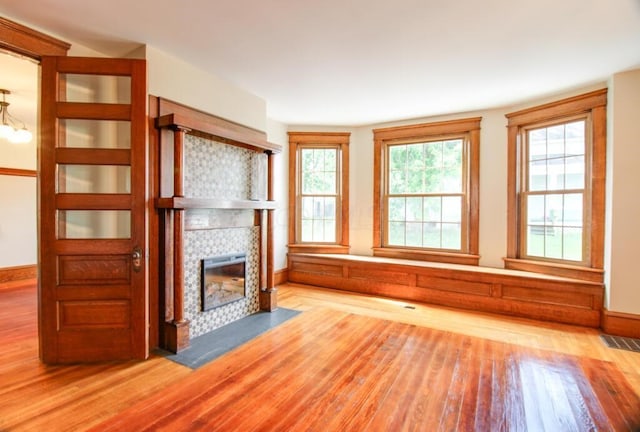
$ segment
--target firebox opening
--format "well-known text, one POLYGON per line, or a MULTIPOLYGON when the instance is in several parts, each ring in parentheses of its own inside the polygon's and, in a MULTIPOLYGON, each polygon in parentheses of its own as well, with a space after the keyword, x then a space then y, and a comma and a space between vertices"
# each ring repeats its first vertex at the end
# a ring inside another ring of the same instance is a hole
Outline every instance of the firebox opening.
POLYGON ((202 311, 206 311, 245 298, 246 294, 245 280, 246 274, 245 266, 246 258, 246 253, 240 253, 206 258, 202 260, 201 287, 202 311))

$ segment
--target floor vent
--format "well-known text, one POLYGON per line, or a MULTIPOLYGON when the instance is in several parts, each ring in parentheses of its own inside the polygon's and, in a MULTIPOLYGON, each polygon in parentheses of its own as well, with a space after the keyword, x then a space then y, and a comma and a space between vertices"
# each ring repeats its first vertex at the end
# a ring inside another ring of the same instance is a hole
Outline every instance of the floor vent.
POLYGON ((627 337, 616 336, 601 334, 600 336, 603 341, 607 346, 611 348, 627 350, 627 351, 640 352, 640 339, 629 338, 627 337))

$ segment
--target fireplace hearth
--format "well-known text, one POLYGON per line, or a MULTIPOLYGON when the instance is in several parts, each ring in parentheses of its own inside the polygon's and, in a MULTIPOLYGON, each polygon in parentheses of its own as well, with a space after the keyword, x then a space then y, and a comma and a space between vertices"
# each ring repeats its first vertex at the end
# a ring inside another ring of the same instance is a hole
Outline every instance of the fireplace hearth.
POLYGON ((239 253, 206 258, 202 260, 201 285, 201 291, 202 311, 210 310, 246 298, 246 292, 245 282, 246 278, 246 253, 239 253))

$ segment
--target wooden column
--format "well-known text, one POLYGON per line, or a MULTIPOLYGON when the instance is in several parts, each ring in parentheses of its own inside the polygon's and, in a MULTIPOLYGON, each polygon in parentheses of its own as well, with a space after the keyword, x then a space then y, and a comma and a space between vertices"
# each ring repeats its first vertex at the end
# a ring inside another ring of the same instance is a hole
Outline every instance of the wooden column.
MULTIPOLYGON (((166 334, 165 346, 170 350, 177 353, 189 346, 189 323, 184 317, 184 209, 173 209, 173 222, 172 226, 173 250, 172 259, 166 261, 173 264, 172 292, 173 308, 173 319, 166 323, 165 336, 166 334)), ((184 138, 188 130, 177 126, 174 130, 174 153, 173 157, 174 165, 174 197, 184 198, 184 138)))
MULTIPOLYGON (((266 281, 266 285, 261 285, 260 296, 260 306, 261 310, 270 311, 277 309, 277 291, 274 286, 274 243, 273 239, 274 225, 274 209, 268 209, 266 212, 266 228, 263 224, 261 227, 261 245, 264 246, 261 258, 265 260, 266 281), (262 238, 263 232, 266 238, 262 238)), ((268 175, 267 188, 267 200, 274 201, 274 188, 273 184, 274 164, 274 154, 270 151, 266 151, 267 157, 267 169, 268 175)))

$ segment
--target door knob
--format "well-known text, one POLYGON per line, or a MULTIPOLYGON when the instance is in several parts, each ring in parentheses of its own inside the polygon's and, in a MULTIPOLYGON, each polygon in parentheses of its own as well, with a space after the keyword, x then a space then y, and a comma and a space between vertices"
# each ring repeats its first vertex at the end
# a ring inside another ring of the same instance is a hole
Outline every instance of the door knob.
POLYGON ((141 271, 142 265, 142 249, 138 246, 133 249, 132 256, 132 258, 133 270, 137 272, 141 271))

